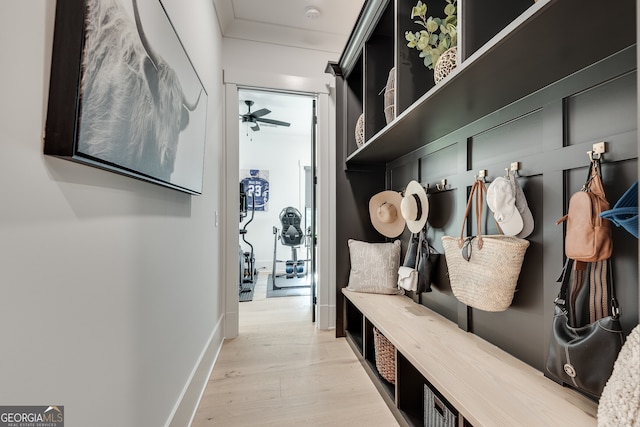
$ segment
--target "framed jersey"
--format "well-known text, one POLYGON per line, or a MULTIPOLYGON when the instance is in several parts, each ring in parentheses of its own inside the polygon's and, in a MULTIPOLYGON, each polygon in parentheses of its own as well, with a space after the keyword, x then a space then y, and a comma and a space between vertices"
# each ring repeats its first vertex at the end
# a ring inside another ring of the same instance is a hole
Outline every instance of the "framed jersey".
POLYGON ((247 195, 247 206, 248 210, 261 211, 268 211, 269 193, 269 170, 249 169, 243 169, 240 171, 241 181, 244 187, 244 190, 247 195))

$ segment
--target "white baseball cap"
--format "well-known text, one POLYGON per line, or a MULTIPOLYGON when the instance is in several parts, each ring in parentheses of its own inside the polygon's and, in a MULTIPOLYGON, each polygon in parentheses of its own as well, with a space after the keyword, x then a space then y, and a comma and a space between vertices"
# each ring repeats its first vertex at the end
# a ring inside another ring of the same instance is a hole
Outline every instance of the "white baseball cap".
POLYGON ((487 190, 487 204, 494 214, 494 217, 504 235, 515 236, 521 232, 524 226, 522 217, 519 212, 516 206, 516 191, 509 179, 502 177, 496 177, 487 190))
POLYGON ((534 220, 530 209, 529 209, 527 201, 523 191, 518 181, 513 174, 509 174, 509 179, 512 184, 515 188, 516 202, 516 207, 522 218, 523 222, 523 229, 515 236, 521 238, 526 238, 533 232, 534 228, 534 220))

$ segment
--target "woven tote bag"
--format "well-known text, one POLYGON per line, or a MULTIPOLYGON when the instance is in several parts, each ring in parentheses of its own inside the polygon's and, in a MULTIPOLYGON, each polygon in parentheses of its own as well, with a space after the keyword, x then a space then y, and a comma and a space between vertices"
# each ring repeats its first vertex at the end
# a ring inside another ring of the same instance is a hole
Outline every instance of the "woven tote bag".
POLYGON ((486 188, 483 181, 477 179, 474 183, 469 197, 459 237, 443 236, 442 241, 452 290, 455 297, 464 304, 482 310, 492 312, 504 311, 511 305, 513 298, 525 253, 530 241, 516 237, 501 235, 482 235, 481 223, 486 188), (478 236, 463 237, 466 222, 469 216, 473 199, 475 199, 475 213, 478 236))

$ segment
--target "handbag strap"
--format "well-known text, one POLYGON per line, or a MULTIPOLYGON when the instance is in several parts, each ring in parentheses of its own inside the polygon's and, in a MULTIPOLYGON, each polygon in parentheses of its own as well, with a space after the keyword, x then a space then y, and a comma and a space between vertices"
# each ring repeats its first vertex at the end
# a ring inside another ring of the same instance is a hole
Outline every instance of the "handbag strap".
POLYGON ((414 267, 417 270, 420 258, 421 258, 423 241, 423 236, 424 228, 419 234, 418 246, 416 251, 416 255, 414 267))
POLYGON ((617 303, 615 296, 614 284, 612 274, 612 267, 610 259, 597 262, 591 264, 590 279, 589 307, 590 317, 590 322, 594 322, 610 315, 610 308, 613 315, 618 310, 617 303))
POLYGON ((423 255, 425 251, 427 255, 428 256, 435 253, 437 254, 438 252, 433 246, 427 236, 427 234, 426 230, 423 230, 424 235, 423 236, 422 246, 423 254, 420 255, 423 255))
POLYGON ((588 263, 580 261, 574 261, 571 285, 567 292, 568 292, 569 303, 568 305, 571 309, 568 311, 569 323, 574 326, 577 322, 575 308, 577 304, 577 298, 584 285, 588 267, 588 263))
POLYGON ((475 195, 475 214, 478 231, 477 229, 478 247, 481 250, 483 245, 482 234, 482 220, 481 222, 484 200, 484 196, 486 192, 486 186, 482 180, 476 178, 470 192, 464 215, 460 236, 458 244, 461 249, 464 245, 464 236, 465 226, 470 213, 472 200, 474 200, 475 195))
POLYGON ((610 315, 614 318, 619 318, 619 306, 615 294, 612 272, 611 259, 601 261, 593 263, 583 263, 567 258, 560 277, 557 281, 562 284, 555 302, 568 316, 570 325, 576 326, 576 309, 578 295, 583 286, 587 267, 589 269, 590 303, 590 323, 610 315))
MULTIPOLYGON (((404 258, 403 265, 407 265, 407 260, 410 254, 411 245, 416 238, 418 239, 415 256, 414 265, 413 269, 417 269, 420 258, 422 253, 423 237, 424 229, 417 233, 412 233, 409 242, 406 253, 404 258)), ((424 239, 426 239, 425 235, 424 239)))
POLYGON ((601 167, 601 160, 598 158, 591 161, 588 174, 586 181, 581 190, 593 193, 606 201, 606 197, 602 180, 601 167))
POLYGON ((417 237, 415 233, 412 233, 410 238, 409 241, 403 262, 403 265, 406 265, 410 254, 410 250, 413 242, 418 236, 417 237))

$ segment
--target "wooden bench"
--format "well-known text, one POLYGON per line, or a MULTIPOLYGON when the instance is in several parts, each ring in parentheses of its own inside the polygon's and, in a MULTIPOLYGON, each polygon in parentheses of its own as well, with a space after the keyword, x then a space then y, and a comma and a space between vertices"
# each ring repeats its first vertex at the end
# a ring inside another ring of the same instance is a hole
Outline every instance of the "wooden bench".
POLYGON ((360 293, 343 289, 345 300, 347 339, 377 382, 386 383, 381 377, 376 378, 371 329, 375 326, 396 348, 396 384, 378 388, 388 390, 387 403, 409 425, 423 425, 422 384, 426 381, 458 412, 458 426, 536 426, 581 426, 596 426, 597 403, 572 390, 544 377, 542 373, 492 344, 473 334, 461 330, 456 324, 405 296, 360 293))

